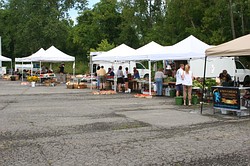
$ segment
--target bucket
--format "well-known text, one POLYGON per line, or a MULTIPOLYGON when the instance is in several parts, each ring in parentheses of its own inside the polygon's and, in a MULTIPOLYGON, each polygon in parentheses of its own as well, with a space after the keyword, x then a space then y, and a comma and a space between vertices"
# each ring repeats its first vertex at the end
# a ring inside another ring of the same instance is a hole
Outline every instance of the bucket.
POLYGON ((170 89, 170 97, 175 97, 176 94, 175 89, 170 89))
POLYGON ((170 96, 170 88, 166 88, 165 91, 165 96, 170 96))
POLYGON ((31 82, 31 87, 35 87, 35 82, 31 82))
POLYGON ((181 96, 177 96, 179 97, 175 97, 175 101, 176 105, 182 105, 183 103, 183 97, 181 96))
MULTIPOLYGON (((191 102, 193 105, 197 105, 198 103, 198 96, 194 95, 196 96, 192 95, 191 102)), ((188 105, 188 95, 186 98, 186 105, 188 105)))

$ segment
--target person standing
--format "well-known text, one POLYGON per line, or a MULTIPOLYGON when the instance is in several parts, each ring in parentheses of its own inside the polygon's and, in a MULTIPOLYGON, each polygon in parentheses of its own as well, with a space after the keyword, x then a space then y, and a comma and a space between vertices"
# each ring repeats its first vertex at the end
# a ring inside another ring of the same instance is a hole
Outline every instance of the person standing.
POLYGON ((100 87, 100 78, 99 80, 100 74, 100 66, 97 66, 96 71, 96 75, 97 79, 96 77, 97 83, 97 88, 99 91, 100 87))
POLYGON ((106 72, 103 65, 102 67, 101 65, 100 71, 99 69, 99 74, 100 86, 101 88, 99 89, 104 90, 105 90, 106 76, 106 72))
POLYGON ((177 71, 175 77, 176 75, 176 87, 175 85, 176 91, 176 96, 180 96, 181 91, 183 90, 182 83, 182 75, 184 71, 183 68, 184 70, 184 64, 180 64, 180 67, 177 71))
MULTIPOLYGON (((138 70, 137 70, 135 66, 133 69, 133 78, 135 79, 140 79, 140 75, 138 70)), ((135 80, 133 83, 133 90, 139 90, 139 82, 138 84, 137 80, 135 80)))
POLYGON ((163 82, 163 78, 166 78, 166 75, 164 75, 162 67, 161 69, 160 67, 156 73, 155 72, 155 77, 154 77, 156 82, 157 92, 157 96, 162 96, 162 92, 163 82))
POLYGON ((59 67, 60 71, 59 69, 60 77, 60 79, 61 83, 65 83, 64 69, 65 65, 63 62, 59 67))
POLYGON ((184 105, 186 105, 186 99, 188 93, 188 105, 191 105, 192 93, 192 89, 193 75, 191 70, 190 72, 190 67, 187 63, 185 66, 185 69, 182 75, 182 77, 183 83, 182 81, 183 87, 183 95, 184 105))
POLYGON ((115 77, 113 76, 115 75, 112 69, 110 68, 108 68, 108 70, 107 75, 111 77, 115 77))
POLYGON ((128 93, 128 73, 129 75, 128 67, 126 67, 123 75, 124 75, 125 89, 125 93, 128 93))
POLYGON ((124 82, 123 77, 122 66, 119 66, 117 73, 117 77, 118 91, 121 92, 122 92, 122 85, 124 82))

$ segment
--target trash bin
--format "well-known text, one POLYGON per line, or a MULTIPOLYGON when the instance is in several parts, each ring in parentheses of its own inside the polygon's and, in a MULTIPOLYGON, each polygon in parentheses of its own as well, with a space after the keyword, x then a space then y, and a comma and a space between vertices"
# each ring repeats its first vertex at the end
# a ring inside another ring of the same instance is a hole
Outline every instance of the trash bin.
POLYGON ((183 103, 183 96, 177 96, 176 98, 175 96, 175 101, 176 105, 182 105, 183 103))

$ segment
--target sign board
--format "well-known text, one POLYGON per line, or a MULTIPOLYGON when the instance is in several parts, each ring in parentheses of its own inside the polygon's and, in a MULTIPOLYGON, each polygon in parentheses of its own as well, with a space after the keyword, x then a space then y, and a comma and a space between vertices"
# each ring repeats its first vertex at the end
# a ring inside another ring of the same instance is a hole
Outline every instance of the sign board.
POLYGON ((236 110, 240 110, 240 91, 238 87, 218 87, 214 86, 216 87, 212 87, 213 99, 213 103, 214 107, 228 109, 236 110))

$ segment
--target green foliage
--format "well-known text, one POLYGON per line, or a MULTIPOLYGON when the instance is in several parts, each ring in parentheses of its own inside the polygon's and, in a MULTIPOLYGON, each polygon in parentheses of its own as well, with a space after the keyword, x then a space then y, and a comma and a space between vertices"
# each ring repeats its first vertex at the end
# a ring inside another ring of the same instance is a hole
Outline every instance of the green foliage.
POLYGON ((105 40, 102 40, 100 44, 98 44, 98 46, 96 50, 97 51, 108 51, 114 48, 115 47, 114 43, 110 44, 111 43, 108 43, 107 39, 103 39, 105 40))
POLYGON ((212 85, 213 86, 216 86, 216 80, 211 78, 207 78, 205 81, 205 86, 209 89, 207 90, 211 90, 212 85))

